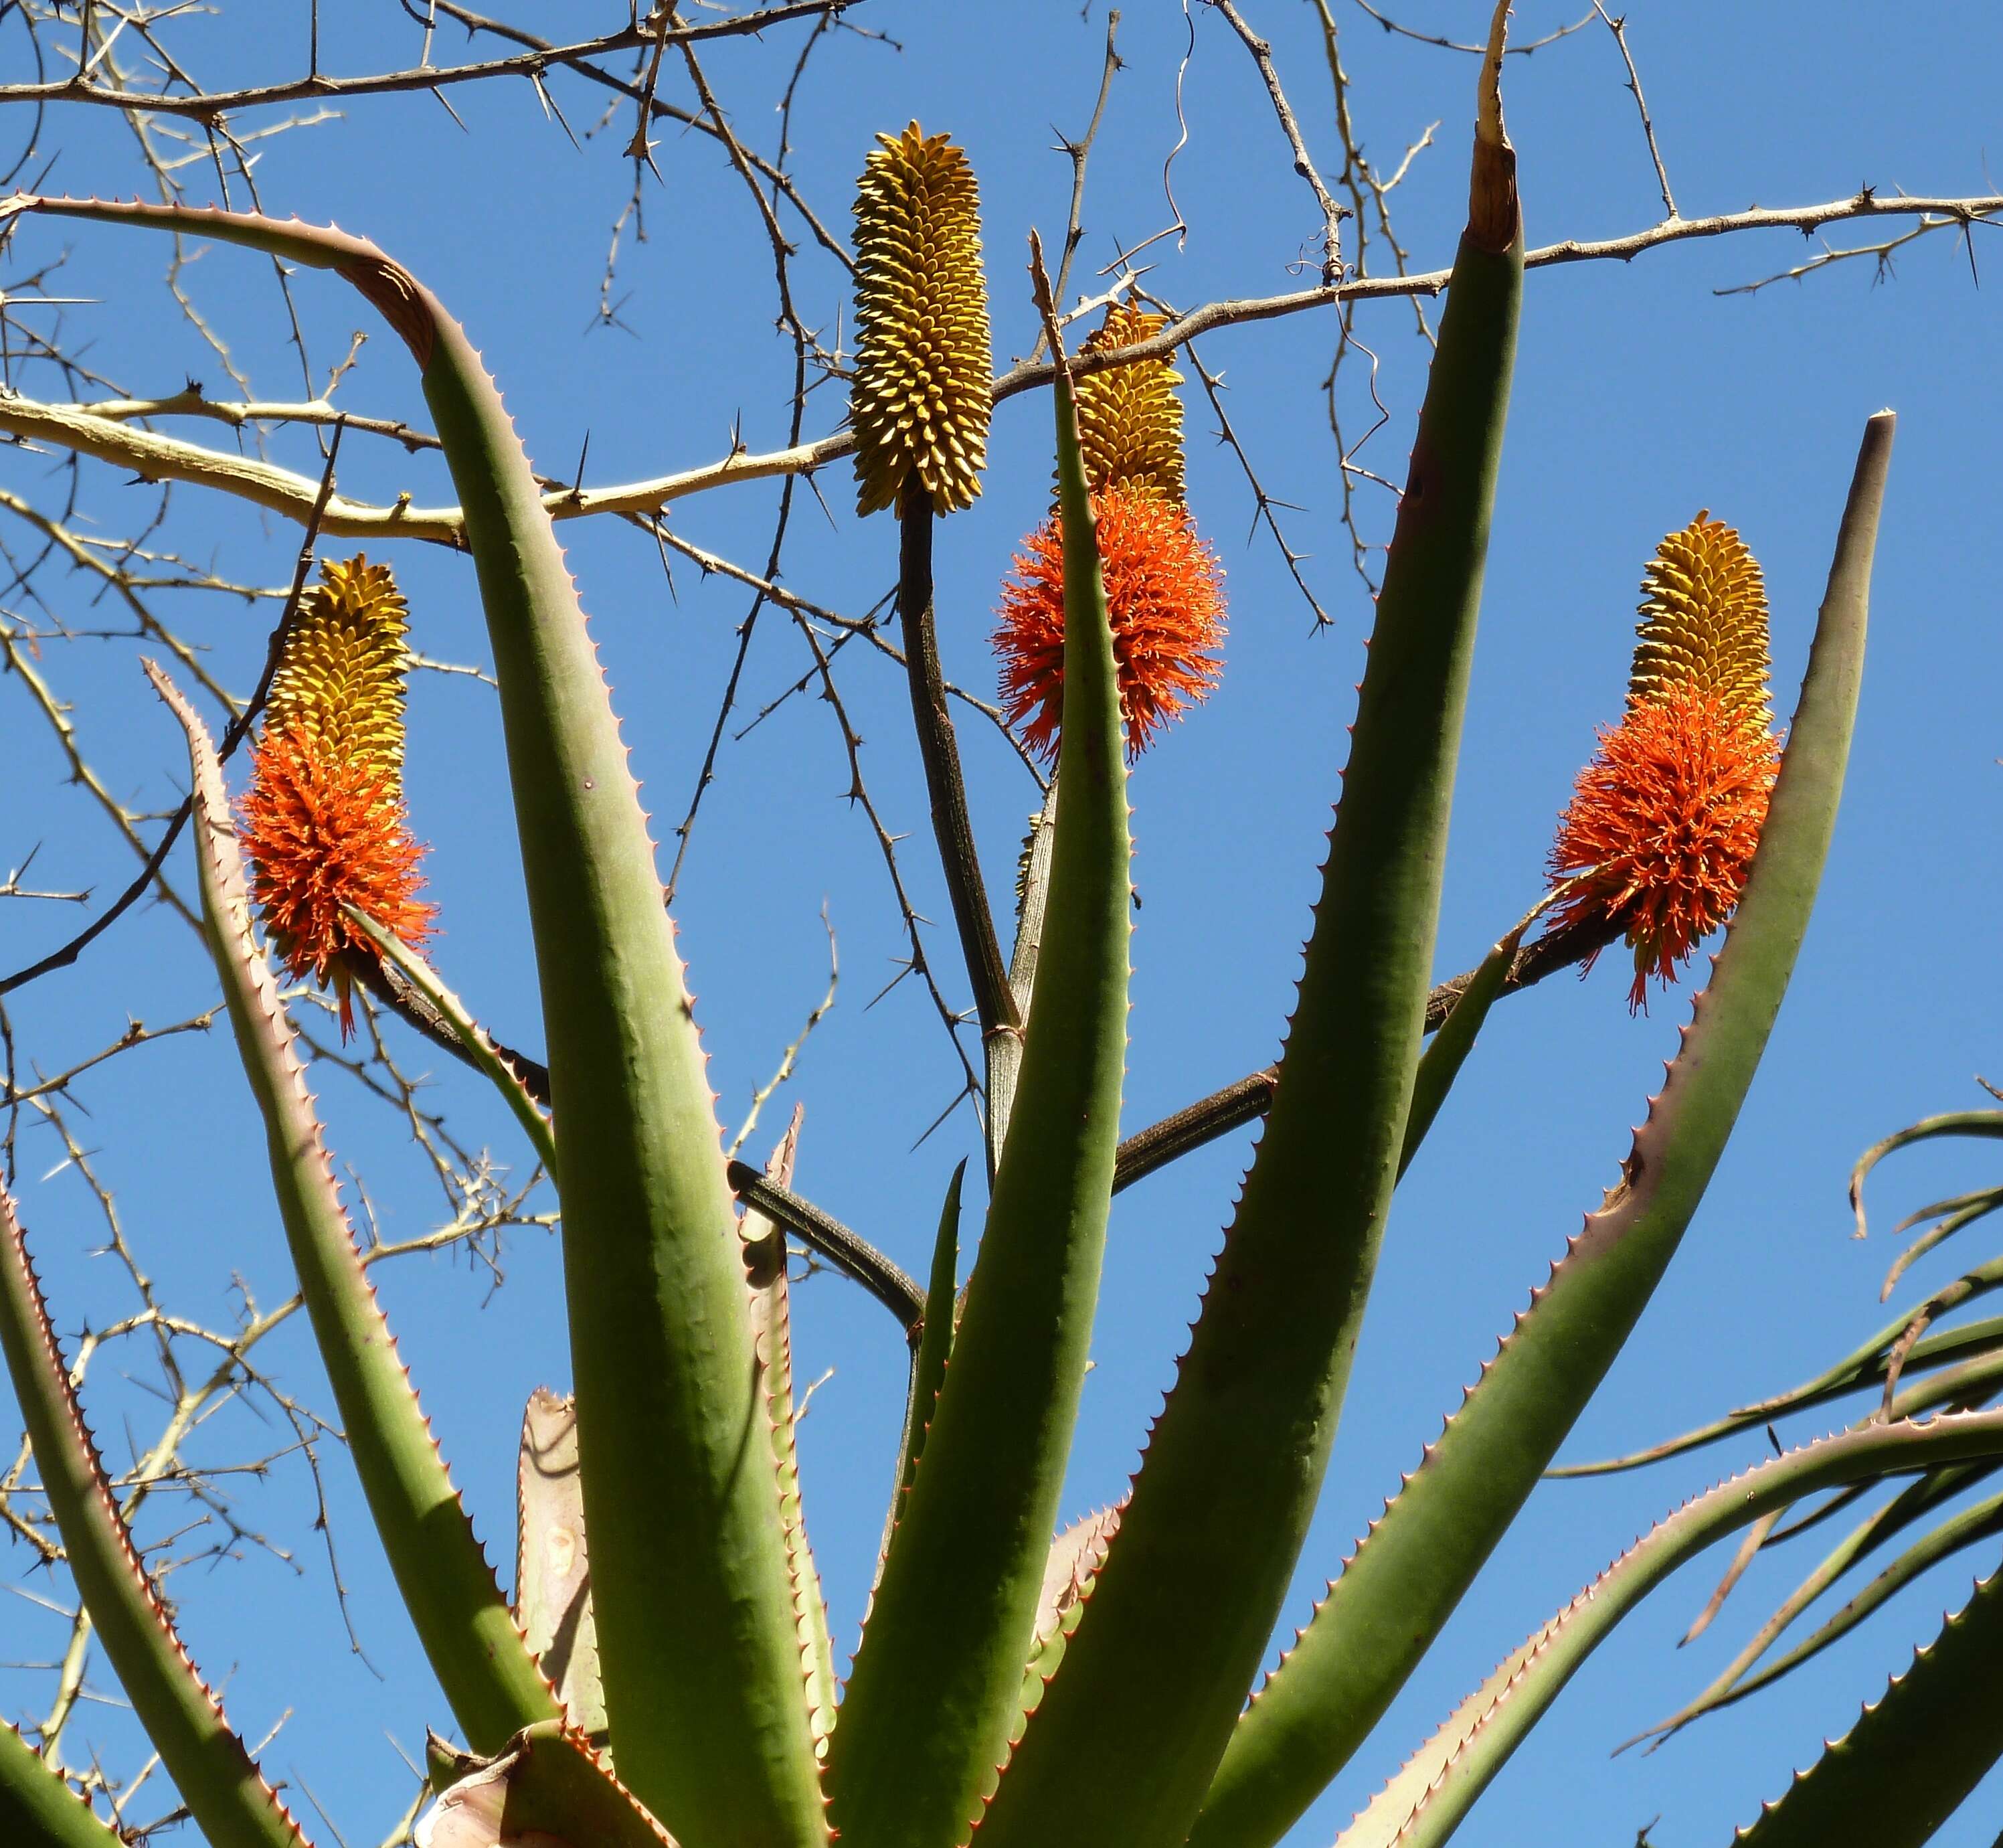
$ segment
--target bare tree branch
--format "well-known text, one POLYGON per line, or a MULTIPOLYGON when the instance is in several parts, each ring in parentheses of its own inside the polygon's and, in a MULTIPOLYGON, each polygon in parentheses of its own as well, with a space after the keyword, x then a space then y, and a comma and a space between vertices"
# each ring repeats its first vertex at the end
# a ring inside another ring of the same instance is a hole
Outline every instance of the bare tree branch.
MULTIPOLYGON (((309 515, 317 488, 309 478, 253 459, 217 452, 96 415, 89 405, 45 404, 14 394, 0 394, 0 431, 93 456, 150 480, 177 480, 216 488, 299 520, 309 515)), ((1626 261, 1664 246, 1753 231, 1791 229, 1809 236, 1831 223, 1915 216, 1967 228, 1995 222, 2003 213, 2003 195, 1882 197, 1868 190, 1848 198, 1801 207, 1754 208, 1697 218, 1673 218, 1617 238, 1564 240, 1528 253, 1526 267, 1537 268, 1589 261, 1626 261)), ((553 519, 657 513, 675 500, 726 485, 812 472, 853 453, 855 437, 848 431, 759 455, 739 450, 715 462, 648 479, 606 487, 550 488, 544 502, 553 519)), ((1359 278, 1264 297, 1220 299, 1197 306, 1146 341, 1078 354, 1073 365, 1080 374, 1171 355, 1176 348, 1212 330, 1247 325, 1351 302, 1436 296, 1446 287, 1449 271, 1359 278)), ((386 507, 334 497, 320 528, 328 536, 418 539, 456 547, 463 545, 463 517, 457 506, 418 508, 402 498, 386 507)), ((1053 375, 1047 361, 1026 361, 997 376, 992 392, 997 403, 1048 385, 1053 375)))

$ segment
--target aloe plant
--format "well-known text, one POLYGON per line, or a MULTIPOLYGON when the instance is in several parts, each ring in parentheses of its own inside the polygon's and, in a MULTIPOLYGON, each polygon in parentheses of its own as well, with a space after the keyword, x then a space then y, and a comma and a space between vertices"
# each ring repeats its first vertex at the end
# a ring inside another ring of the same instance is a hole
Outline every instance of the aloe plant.
MULTIPOLYGON (((1503 454, 1525 258, 1499 82, 1505 5, 1482 61, 1466 226, 1449 287, 1283 1058, 1221 1102, 1120 1141, 1133 927, 1126 758, 1183 698, 1201 698, 1213 607, 1183 625, 1180 679, 1148 685, 1141 664, 1176 614, 1131 593, 1133 547, 1173 547, 1176 583, 1217 590, 1184 506, 1176 381, 1159 350, 1162 317, 1117 303, 1075 358, 1039 253, 1035 303, 1048 351, 1056 477, 1012 656, 1054 789, 1025 852, 1015 952, 1004 969, 929 639, 935 523, 977 493, 988 416, 979 248, 965 158, 915 125, 872 157, 858 214, 873 266, 857 414, 865 509, 899 521, 914 719, 987 1043, 992 1186, 984 1220, 963 1224, 956 1173, 922 1287, 797 1193, 799 1119, 763 1174, 727 1159, 639 795, 544 485, 466 333, 421 281, 365 239, 253 214, 19 195, 4 208, 244 244, 358 289, 407 346, 460 499, 498 690, 548 1037, 547 1066, 502 1048, 417 951, 419 912, 348 896, 323 908, 332 948, 316 966, 360 981, 492 1080, 559 1192, 574 1393, 538 1394, 523 1423, 518 1555, 511 1603, 483 1557, 365 1276, 257 922, 284 811, 268 791, 247 810, 253 891, 215 746, 171 677, 152 681, 185 735, 201 914, 251 1094, 266 1128, 273 1188, 320 1351, 380 1542, 464 1745, 433 1741, 433 1847, 862 1848, 1116 1843, 1265 1848, 1350 1762, 1547 1470, 1637 1322, 1690 1226, 1754 1079, 1813 905, 1844 779, 1891 436, 1889 414, 1867 425, 1823 607, 1776 779, 1766 705, 1764 600, 1757 637, 1738 616, 1727 708, 1657 610, 1631 689, 1628 722, 1714 729, 1698 742, 1731 756, 1736 916, 1621 1178, 1501 1345, 1277 1671, 1247 1704, 1300 1560, 1349 1386, 1358 1328, 1405 1167, 1458 1082, 1489 1010, 1533 975, 1627 937, 1640 985, 1713 921, 1708 912, 1669 939, 1638 849, 1579 856, 1470 977, 1432 986, 1447 832, 1491 524, 1503 454), (1054 1537, 1115 1190, 1248 1113, 1267 1118, 1173 1392, 1124 1500, 1054 1537), (882 1564, 845 1687, 809 1542, 790 1345, 789 1236, 861 1276, 896 1313, 911 1351, 903 1444, 884 1461, 889 1503, 882 1564), (1119 453, 1123 418, 1148 443, 1146 467, 1119 453), (923 253, 952 270, 932 314, 923 253)), ((1847 1544, 1843 1565, 2003 1463, 1995 1325, 1928 1333, 1927 1324, 2003 1279, 1973 1273, 1785 1402, 1882 1383, 1884 1415, 1698 1496, 1510 1657, 1342 1836, 1343 1843, 1443 1841, 1566 1680, 1631 1605, 1680 1561, 1823 1490, 1922 1471, 1921 1486, 1847 1544)), ((217 1848, 304 1839, 185 1654, 112 1499, 10 1204, 0 1243, 0 1337, 72 1570, 121 1682, 198 1827, 217 1848)), ((1875 1841, 1920 1840, 2003 1748, 1991 1661, 2003 1600, 1985 1587, 1882 1706, 1756 1825, 1754 1839, 1828 1839, 1828 1817, 1869 1815, 1875 1841)), ((0 1739, 0 1821, 35 1848, 108 1836, 58 1774, 11 1732, 0 1739)), ((379 764, 341 787, 399 867, 396 779, 379 764)), ((280 702, 274 749, 308 781, 334 746, 280 702)), ((2003 1528, 1994 1497, 1938 1528, 1904 1571, 2003 1528)), ((1945 1236, 1996 1202, 1970 1195, 1931 1208, 1945 1236)), ((1639 800, 1612 768, 1596 786, 1608 803, 1639 800)))

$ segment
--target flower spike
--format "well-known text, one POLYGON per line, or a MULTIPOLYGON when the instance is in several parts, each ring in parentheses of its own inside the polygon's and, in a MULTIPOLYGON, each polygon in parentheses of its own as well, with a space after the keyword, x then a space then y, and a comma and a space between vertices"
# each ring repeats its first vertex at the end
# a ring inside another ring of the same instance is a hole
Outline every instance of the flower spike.
POLYGON ((981 268, 977 186, 964 152, 943 135, 926 137, 914 121, 900 135, 880 135, 860 179, 854 211, 857 222, 857 351, 851 404, 859 515, 899 506, 901 488, 914 471, 939 515, 966 508, 979 494, 991 405, 991 350, 985 285, 981 268))
POLYGON ((1736 530, 1701 512, 1690 526, 1665 538, 1646 570, 1627 712, 1618 726, 1602 729, 1596 755, 1579 776, 1549 858, 1554 878, 1579 877, 1580 888, 1557 909, 1554 929, 1602 919, 1623 926, 1636 964, 1630 1010, 1643 1008, 1650 974, 1667 986, 1701 939, 1729 919, 1746 885, 1777 772, 1779 753, 1768 702, 1768 613, 1761 571, 1736 530))
POLYGON ((1736 530, 1710 517, 1701 509, 1690 526, 1664 538, 1645 572, 1638 642, 1630 687, 1630 698, 1662 698, 1677 685, 1698 685, 1718 698, 1735 722, 1764 731, 1770 729, 1768 607, 1761 570, 1736 530))
MULTIPOLYGON (((1150 359, 1085 375, 1077 380, 1076 395, 1081 439, 1089 486, 1095 491, 1116 486, 1181 506, 1186 499, 1182 406, 1174 389, 1183 380, 1166 359, 1150 359)), ((1085 342, 1084 352, 1091 353, 1135 344, 1155 335, 1166 324, 1166 317, 1117 302, 1108 306, 1103 323, 1085 342)))
MULTIPOLYGON (((1221 568, 1211 547, 1197 537, 1186 512, 1169 500, 1124 484, 1093 494, 1092 499, 1113 636, 1130 760, 1145 748, 1162 726, 1207 696, 1222 676, 1216 654, 1225 631, 1221 568)), ((995 643, 1002 663, 1002 695, 1009 724, 1020 727, 1026 746, 1050 760, 1057 756, 1062 718, 1064 636, 1063 541, 1061 519, 1054 513, 1033 533, 1015 560, 1015 577, 1005 583, 995 643)))
POLYGON ((243 848, 254 866, 253 892, 274 948, 295 980, 309 974, 337 992, 344 1038, 352 1031, 351 986, 358 968, 379 963, 380 953, 342 911, 348 905, 409 944, 420 946, 428 937, 435 908, 418 899, 423 848, 410 836, 402 788, 407 611, 388 567, 357 558, 322 563, 323 582, 303 600, 274 674, 263 728, 252 750, 253 782, 239 807, 243 848))

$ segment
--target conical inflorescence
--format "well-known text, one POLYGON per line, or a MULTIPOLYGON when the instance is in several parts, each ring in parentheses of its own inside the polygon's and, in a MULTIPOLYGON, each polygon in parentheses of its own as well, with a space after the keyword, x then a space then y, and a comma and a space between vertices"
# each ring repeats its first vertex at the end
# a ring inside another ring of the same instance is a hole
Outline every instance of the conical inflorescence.
MULTIPOLYGON (((1207 697, 1222 675, 1216 653, 1225 630, 1221 565, 1180 507, 1127 488, 1095 492, 1092 501, 1130 756, 1138 755, 1167 722, 1207 697)), ((1001 663, 1001 691, 1006 717, 1029 749, 1054 762, 1061 729, 1064 621, 1062 522, 1054 514, 1030 535, 1014 561, 1015 576, 1005 583, 995 644, 1001 663)))
MULTIPOLYGON (((1207 697, 1222 674, 1218 654, 1226 629, 1222 569, 1211 548, 1198 536, 1186 506, 1180 378, 1166 359, 1148 359, 1079 376, 1075 385, 1081 443, 1092 501, 1130 756, 1139 754, 1168 722, 1207 697)), ((995 639, 1005 715, 1030 750, 1054 761, 1061 733, 1064 604, 1062 524, 1055 511, 1026 539, 1003 589, 995 639)), ((1086 343, 1086 352, 1134 344, 1160 331, 1164 318, 1117 303, 1086 343)))
POLYGON ((1712 695, 1739 723, 1770 730, 1768 607, 1762 571, 1737 532, 1702 510, 1689 527, 1665 537, 1644 572, 1638 640, 1629 688, 1631 699, 1660 697, 1683 685, 1699 686, 1712 695))
POLYGON ((881 135, 859 180, 856 203, 856 355, 851 397, 859 514, 898 509, 905 481, 914 474, 939 515, 965 508, 979 494, 991 409, 991 347, 981 243, 977 184, 964 152, 943 135, 925 136, 914 121, 899 135, 881 135))
POLYGON ((349 905, 413 947, 428 937, 435 909, 419 899, 422 849, 411 836, 402 789, 407 613, 389 568, 362 557, 321 564, 322 582, 306 596, 284 640, 252 758, 252 783, 239 807, 241 845, 252 866, 252 890, 273 948, 295 980, 309 975, 338 994, 344 1037, 352 1029, 351 985, 357 968, 376 964, 378 951, 341 910, 349 905))
MULTIPOLYGON (((1185 499, 1182 404, 1175 389, 1183 380, 1165 358, 1114 366, 1078 377, 1075 391, 1082 449, 1089 485, 1094 489, 1118 488, 1181 506, 1185 499)), ((1117 302, 1109 306, 1103 324, 1086 339, 1082 352, 1087 354, 1138 344, 1161 331, 1167 317, 1117 302)))
POLYGON ((1618 725, 1603 730, 1594 758, 1580 774, 1549 859, 1553 877, 1581 881, 1556 911, 1554 929, 1594 920, 1620 926, 1635 957, 1631 1008, 1643 1006, 1650 975, 1667 985, 1700 939, 1728 920, 1746 885, 1777 772, 1779 752, 1768 702, 1769 617, 1762 574, 1737 532, 1701 511, 1689 527, 1666 537, 1645 572, 1638 635, 1626 712, 1618 725))

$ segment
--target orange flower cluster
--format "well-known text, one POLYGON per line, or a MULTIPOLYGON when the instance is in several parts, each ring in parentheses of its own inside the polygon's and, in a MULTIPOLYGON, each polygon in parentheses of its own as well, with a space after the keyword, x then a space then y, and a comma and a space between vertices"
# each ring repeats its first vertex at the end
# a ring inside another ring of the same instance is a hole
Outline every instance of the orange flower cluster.
POLYGON ((1780 754, 1767 706, 1767 614, 1761 575, 1736 532, 1701 513, 1690 527, 1665 539, 1645 579, 1639 642, 1627 712, 1618 725, 1601 730, 1598 752, 1578 778, 1549 859, 1554 878, 1583 880, 1554 912, 1554 929, 1597 919, 1620 926, 1635 957, 1630 1009, 1644 1008, 1648 976, 1667 986, 1700 940, 1729 919, 1745 888, 1777 773, 1780 754))
POLYGON ((435 908, 418 899, 423 848, 411 837, 401 787, 405 610, 388 569, 360 558, 322 565, 324 583, 306 597, 288 636, 272 684, 264 726, 252 748, 252 782, 239 807, 239 842, 252 866, 252 890, 274 949, 293 979, 309 975, 337 993, 344 1039, 352 1031, 352 984, 357 972, 379 961, 376 947, 342 912, 348 905, 414 947, 428 938, 435 908))
MULTIPOLYGON (((1207 696, 1222 676, 1216 654, 1225 632, 1222 568, 1210 547, 1197 537, 1184 509, 1171 501, 1125 487, 1112 487, 1092 496, 1130 758, 1144 750, 1162 726, 1207 696)), ((1005 583, 995 644, 1001 660, 1001 688, 1006 717, 1029 748, 1051 761, 1057 756, 1061 725, 1064 623, 1062 531, 1054 513, 1029 538, 1014 560, 1015 577, 1005 583)))
POLYGON ((1619 725, 1602 729, 1599 752, 1579 776, 1550 858, 1555 878, 1598 871, 1558 908, 1554 929, 1592 916, 1623 923, 1636 961, 1630 1008, 1643 1008, 1650 974, 1667 986, 1700 940, 1726 921, 1739 902, 1759 839, 1778 763, 1778 743, 1770 733, 1734 724, 1715 695, 1684 685, 1655 700, 1636 699, 1619 725))
MULTIPOLYGON (((1139 755, 1166 723, 1208 696, 1222 674, 1217 654, 1226 630, 1222 569, 1211 548, 1198 537, 1185 505, 1180 379, 1166 359, 1152 359, 1088 375, 1075 382, 1080 443, 1094 516, 1130 758, 1139 755)), ((1061 731, 1064 631, 1061 520, 1055 509, 1014 558, 1015 579, 1005 582, 995 643, 1001 663, 1001 692, 1007 719, 1029 748, 1054 761, 1061 731)), ((1159 332, 1165 317, 1115 302, 1086 343, 1087 352, 1133 344, 1159 332)))

